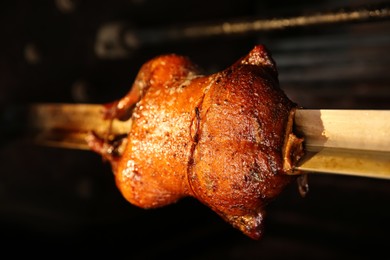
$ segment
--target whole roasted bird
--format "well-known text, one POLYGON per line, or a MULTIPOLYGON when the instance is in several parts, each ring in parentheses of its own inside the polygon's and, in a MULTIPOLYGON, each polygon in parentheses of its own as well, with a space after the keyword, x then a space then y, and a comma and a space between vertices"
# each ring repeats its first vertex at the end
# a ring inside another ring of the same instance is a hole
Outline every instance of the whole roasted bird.
POLYGON ((263 45, 257 45, 245 56, 223 71, 207 76, 201 75, 199 70, 188 58, 172 54, 159 56, 145 63, 141 68, 129 92, 122 98, 106 105, 104 115, 106 119, 132 120, 131 131, 121 138, 113 140, 91 134, 88 140, 91 149, 100 154, 111 163, 117 186, 122 194, 131 204, 144 208, 154 208, 173 203, 186 196, 195 197, 249 237, 256 239, 261 238, 265 206, 282 192, 296 177, 288 174, 303 153, 302 145, 303 139, 296 136, 293 132, 293 117, 297 105, 288 98, 279 86, 277 69, 275 63, 263 45))

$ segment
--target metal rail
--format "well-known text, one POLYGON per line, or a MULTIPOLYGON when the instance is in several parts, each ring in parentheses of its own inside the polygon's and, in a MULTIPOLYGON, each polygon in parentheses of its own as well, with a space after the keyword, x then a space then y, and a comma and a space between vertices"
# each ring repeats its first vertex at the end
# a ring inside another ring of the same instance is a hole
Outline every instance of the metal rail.
POLYGON ((117 58, 126 56, 141 46, 152 45, 189 40, 200 39, 214 37, 240 35, 247 35, 261 32, 298 27, 302 27, 360 22, 384 20, 390 18, 390 4, 381 4, 383 5, 367 6, 353 9, 349 8, 340 9, 333 11, 288 17, 268 19, 243 19, 232 21, 201 23, 203 24, 191 24, 182 26, 168 27, 161 27, 138 30, 124 23, 113 23, 102 26, 98 33, 95 49, 98 56, 104 58, 117 58))

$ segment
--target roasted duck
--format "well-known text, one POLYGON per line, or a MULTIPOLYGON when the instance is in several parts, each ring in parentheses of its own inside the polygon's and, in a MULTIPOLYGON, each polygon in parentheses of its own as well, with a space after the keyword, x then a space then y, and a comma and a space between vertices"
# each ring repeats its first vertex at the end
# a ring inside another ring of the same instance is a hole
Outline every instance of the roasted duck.
POLYGON ((249 237, 259 239, 262 235, 265 206, 282 192, 285 187, 298 177, 287 174, 303 154, 302 144, 303 140, 293 133, 293 117, 297 105, 288 98, 279 86, 277 68, 265 46, 257 45, 245 56, 223 71, 207 76, 202 75, 197 67, 188 58, 173 54, 159 56, 145 63, 141 68, 130 90, 123 98, 105 105, 104 117, 108 120, 118 119, 133 121, 130 132, 113 139, 91 133, 88 138, 89 147, 111 163, 117 186, 123 195, 131 204, 144 208, 154 208, 173 203, 186 196, 191 196, 199 200, 249 237))

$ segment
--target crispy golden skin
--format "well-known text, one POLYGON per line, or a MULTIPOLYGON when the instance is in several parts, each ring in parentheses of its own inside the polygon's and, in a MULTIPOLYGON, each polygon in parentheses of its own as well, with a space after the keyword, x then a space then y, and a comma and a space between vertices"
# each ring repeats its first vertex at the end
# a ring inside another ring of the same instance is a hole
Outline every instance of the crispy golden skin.
POLYGON ((195 66, 187 58, 173 54, 156 57, 142 66, 129 93, 119 100, 106 105, 105 117, 109 119, 130 117, 132 127, 126 138, 124 151, 116 155, 104 140, 96 137, 90 139, 91 149, 101 154, 111 162, 117 186, 125 198, 131 203, 143 208, 160 207, 177 201, 186 196, 193 196, 209 207, 234 226, 250 237, 256 239, 261 236, 264 208, 268 202, 277 197, 288 184, 297 177, 286 174, 286 163, 291 158, 283 152, 301 150, 301 139, 291 138, 291 119, 296 106, 279 87, 277 71, 273 60, 261 44, 253 48, 250 53, 225 70, 208 76, 201 76, 195 66))

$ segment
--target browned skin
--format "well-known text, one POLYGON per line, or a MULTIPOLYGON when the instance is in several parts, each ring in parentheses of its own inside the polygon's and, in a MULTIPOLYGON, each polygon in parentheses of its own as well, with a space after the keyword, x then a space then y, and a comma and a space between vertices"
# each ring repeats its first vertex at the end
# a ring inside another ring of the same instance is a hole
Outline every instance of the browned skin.
POLYGON ((290 101, 279 87, 277 71, 273 61, 263 46, 259 45, 254 47, 250 53, 222 72, 207 76, 199 76, 196 67, 188 59, 175 55, 160 56, 151 60, 142 66, 130 91, 125 97, 106 106, 105 116, 109 119, 131 117, 132 124, 123 153, 115 156, 108 151, 103 139, 96 137, 90 138, 91 149, 101 154, 111 162, 117 185, 124 197, 131 203, 143 208, 151 208, 160 207, 174 202, 186 196, 193 196, 208 206, 226 220, 251 238, 257 239, 261 236, 265 205, 280 194, 285 187, 297 177, 286 174, 284 149, 289 135, 287 124, 296 105, 290 101))

